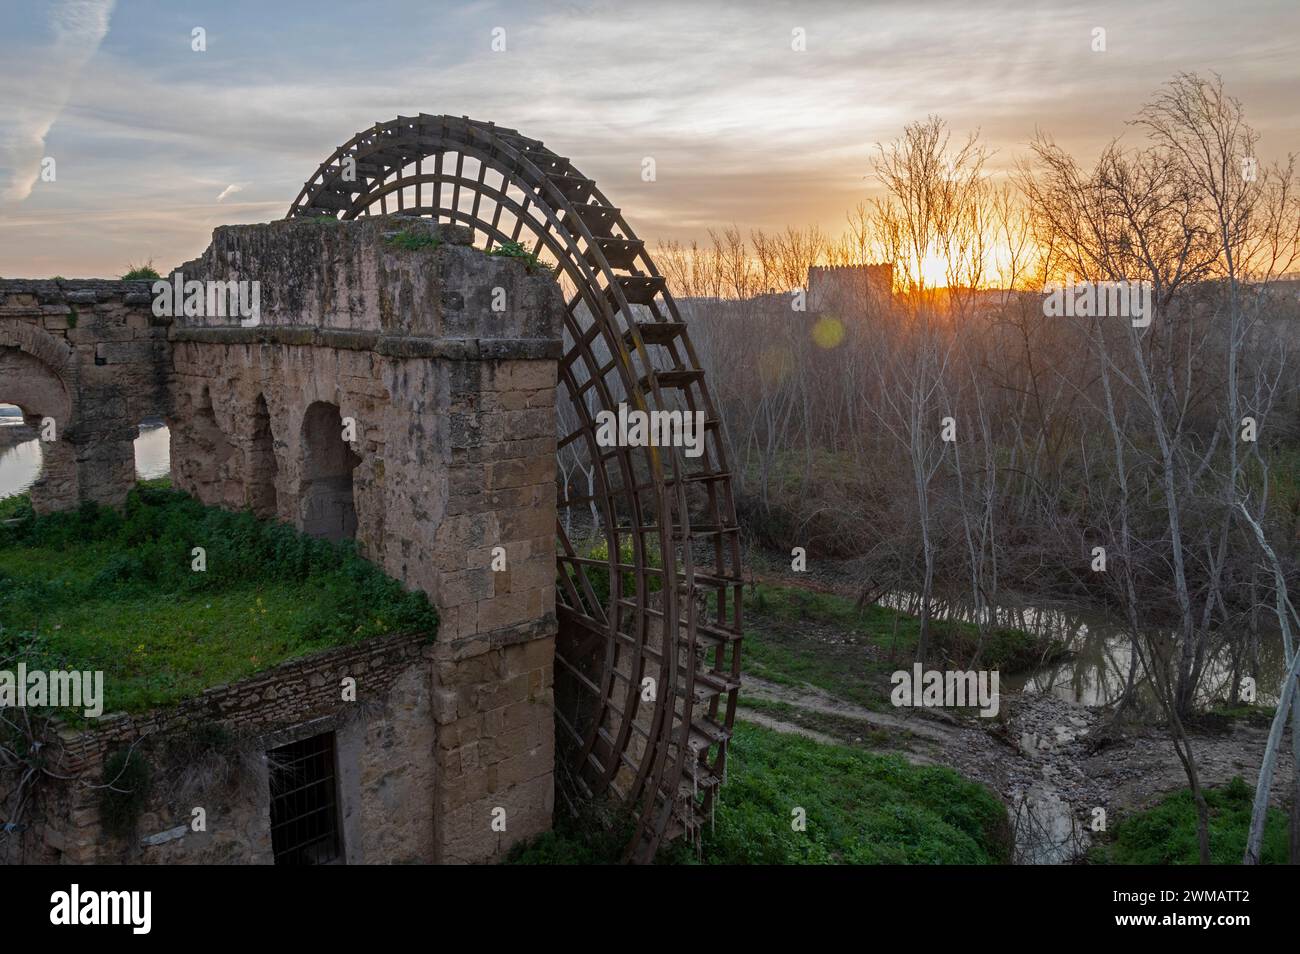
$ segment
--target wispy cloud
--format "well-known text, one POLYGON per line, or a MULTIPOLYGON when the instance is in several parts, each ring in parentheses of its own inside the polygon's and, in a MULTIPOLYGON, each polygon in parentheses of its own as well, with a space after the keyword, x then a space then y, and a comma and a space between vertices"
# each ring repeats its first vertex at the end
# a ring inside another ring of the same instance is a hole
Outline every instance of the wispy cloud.
POLYGON ((0 173, 5 184, 0 194, 0 203, 19 203, 29 196, 40 173, 47 134, 67 103, 79 74, 95 54, 107 33, 114 0, 62 0, 49 5, 49 24, 54 40, 47 46, 26 50, 24 66, 26 96, 13 99, 11 117, 0 121, 0 173))
POLYGON ((377 121, 422 111, 488 118, 543 139, 598 182, 644 238, 704 239, 707 228, 736 224, 743 230, 814 224, 837 234, 848 210, 871 194, 874 144, 900 136, 905 123, 938 113, 961 135, 976 130, 996 153, 991 168, 1004 172, 1039 128, 1086 162, 1112 136, 1133 135, 1124 121, 1177 70, 1221 71, 1230 91, 1245 101, 1269 159, 1300 148, 1294 101, 1294 64, 1300 55, 1300 10, 1293 0, 1153 0, 1136 9, 1129 0, 1043 0, 1031 5, 1005 0, 812 0, 796 5, 770 0, 664 0, 640 7, 602 0, 541 4, 519 0, 429 4, 428 0, 370 0, 375 32, 359 35, 349 8, 320 5, 306 21, 290 5, 238 0, 179 5, 160 0, 137 0, 113 10, 113 30, 72 88, 69 43, 51 57, 48 25, 28 23, 31 41, 0 24, 0 132, 8 142, 9 103, 25 103, 14 122, 32 131, 22 164, 0 158, 0 170, 22 166, 25 195, 46 148, 59 158, 59 189, 36 188, 21 208, 0 216, 0 266, 6 274, 118 274, 129 260, 178 261, 200 254, 216 225, 279 218, 316 165, 347 137, 377 121), (1091 31, 1100 24, 1108 30, 1109 52, 1091 52, 1091 31), (207 51, 191 50, 191 29, 207 28, 207 51), (507 30, 507 51, 493 52, 493 29, 507 30), (644 158, 656 160, 656 181, 641 178, 644 158), (791 48, 795 28, 806 31, 806 51, 791 48))

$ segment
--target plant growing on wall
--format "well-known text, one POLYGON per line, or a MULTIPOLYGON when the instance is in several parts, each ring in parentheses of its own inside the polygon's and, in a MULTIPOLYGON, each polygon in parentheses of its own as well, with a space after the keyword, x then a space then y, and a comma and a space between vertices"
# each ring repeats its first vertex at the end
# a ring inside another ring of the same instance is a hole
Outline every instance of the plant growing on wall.
POLYGON ((133 831, 144 806, 150 788, 151 776, 148 764, 144 757, 133 748, 124 748, 115 752, 105 761, 104 776, 104 786, 101 791, 100 806, 101 821, 105 830, 112 835, 127 836, 133 831))

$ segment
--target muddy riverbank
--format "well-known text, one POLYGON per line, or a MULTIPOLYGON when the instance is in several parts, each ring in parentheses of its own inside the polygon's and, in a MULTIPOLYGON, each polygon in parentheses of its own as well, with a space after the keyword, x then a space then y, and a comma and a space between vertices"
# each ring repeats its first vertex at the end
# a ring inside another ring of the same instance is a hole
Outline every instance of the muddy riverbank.
MULTIPOLYGON (((1168 794, 1188 786, 1167 729, 1150 712, 1136 713, 1120 725, 1111 725, 1113 690, 1097 673, 1109 665, 1122 686, 1123 673, 1115 662, 1057 662, 1040 671, 1003 678, 999 713, 992 719, 934 708, 896 708, 879 705, 881 670, 891 666, 876 645, 860 644, 853 648, 864 683, 875 682, 871 692, 853 691, 851 699, 820 686, 755 666, 747 667, 740 716, 772 728, 847 745, 897 753, 915 763, 945 765, 993 790, 1003 799, 1016 830, 1016 857, 1021 863, 1067 863, 1079 859, 1088 849, 1094 824, 1103 819, 1108 826, 1129 813, 1149 808, 1168 794)), ((1263 707, 1227 715, 1205 715, 1190 725, 1190 741, 1203 785, 1219 786, 1238 776, 1254 787, 1268 731, 1268 714, 1263 707)), ((751 579, 761 584, 802 589, 849 599, 857 596, 849 573, 791 574, 770 563, 752 562, 751 579)), ((821 644, 843 642, 843 636, 822 620, 808 619, 788 650, 802 657, 817 653, 821 644)), ((787 619, 782 628, 756 610, 746 619, 755 641, 788 638, 791 625, 787 619)), ((1288 741, 1278 767, 1271 801, 1280 807, 1291 788, 1293 768, 1288 741)), ((1098 637, 1095 626, 1075 636, 1098 637)))

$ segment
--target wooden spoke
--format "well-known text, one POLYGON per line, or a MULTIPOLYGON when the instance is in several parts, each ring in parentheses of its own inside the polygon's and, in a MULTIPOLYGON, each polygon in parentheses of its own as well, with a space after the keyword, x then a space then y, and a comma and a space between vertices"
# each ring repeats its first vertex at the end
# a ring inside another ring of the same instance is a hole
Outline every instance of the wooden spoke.
POLYGON ((626 859, 648 863, 664 839, 699 829, 722 782, 740 682, 742 582, 740 538, 721 427, 686 326, 663 278, 617 207, 566 158, 514 130, 462 117, 422 115, 377 124, 353 137, 320 165, 290 208, 289 215, 348 219, 395 210, 469 227, 486 248, 518 241, 555 266, 568 291, 559 390, 557 565, 556 719, 558 751, 557 780, 567 806, 600 797, 627 803, 637 821, 626 859), (703 419, 700 453, 687 457, 679 447, 605 447, 598 440, 598 414, 630 410, 696 413, 703 419))

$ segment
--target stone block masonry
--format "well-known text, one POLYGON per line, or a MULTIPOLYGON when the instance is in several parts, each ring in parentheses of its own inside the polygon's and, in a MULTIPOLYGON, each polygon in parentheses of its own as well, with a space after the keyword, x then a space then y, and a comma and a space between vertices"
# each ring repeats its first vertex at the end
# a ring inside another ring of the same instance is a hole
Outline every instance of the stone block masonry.
POLYGON ((84 499, 119 507, 135 480, 133 445, 141 420, 170 415, 168 320, 152 317, 149 281, 45 280, 0 280, 0 401, 20 406, 27 423, 38 430, 43 419, 53 420, 55 440, 42 443, 44 465, 41 477, 31 491, 33 506, 40 512, 71 508, 84 499))
MULTIPOLYGON (((47 452, 47 486, 33 497, 40 510, 66 508, 85 498, 118 505, 133 482, 132 422, 156 414, 171 426, 173 484, 207 504, 252 511, 324 537, 354 539, 361 554, 407 585, 425 591, 441 614, 438 637, 393 683, 383 703, 389 713, 338 739, 360 749, 348 784, 375 784, 376 798, 355 803, 365 836, 352 860, 490 861, 515 842, 549 828, 553 804, 552 664, 555 632, 555 398, 563 300, 551 275, 471 247, 469 230, 408 218, 378 216, 353 222, 298 220, 218 228, 205 255, 180 267, 185 282, 258 282, 261 314, 254 327, 215 313, 154 317, 148 282, 0 282, 0 371, 0 400, 19 404, 30 422, 49 413, 68 421, 68 446, 47 452), (385 783, 384 740, 406 739, 392 751, 417 767, 385 783), (74 293, 86 299, 74 327, 68 316, 74 293), (506 569, 491 569, 498 547, 505 552, 506 569), (504 808, 505 831, 492 824, 504 808)), ((267 732, 286 730, 316 710, 311 684, 277 670, 244 684, 208 715, 219 722, 253 720, 267 732)), ((219 848, 230 856, 265 860, 266 845, 251 840, 219 848)), ((90 860, 82 841, 64 834, 63 860, 90 860)), ((148 850, 183 854, 185 838, 148 850)))
POLYGON ((270 863, 272 859, 266 750, 293 738, 333 731, 339 740, 339 762, 358 776, 354 791, 340 791, 343 839, 350 860, 361 862, 430 862, 437 859, 431 812, 417 810, 434 786, 435 727, 431 719, 430 646, 424 639, 395 636, 296 659, 241 682, 213 688, 176 706, 137 715, 111 715, 89 730, 67 730, 51 745, 50 763, 56 772, 78 781, 71 786, 42 786, 39 796, 47 802, 22 845, 24 856, 5 860, 29 863, 270 863), (106 832, 99 809, 106 764, 113 753, 130 746, 149 764, 152 782, 137 824, 128 836, 106 832), (195 749, 196 732, 219 725, 224 739, 189 762, 177 763, 177 750, 195 749), (356 702, 344 701, 340 685, 345 677, 356 680, 356 702), (193 807, 204 808, 206 831, 190 829, 193 807), (183 827, 187 830, 157 842, 154 836, 183 827))

